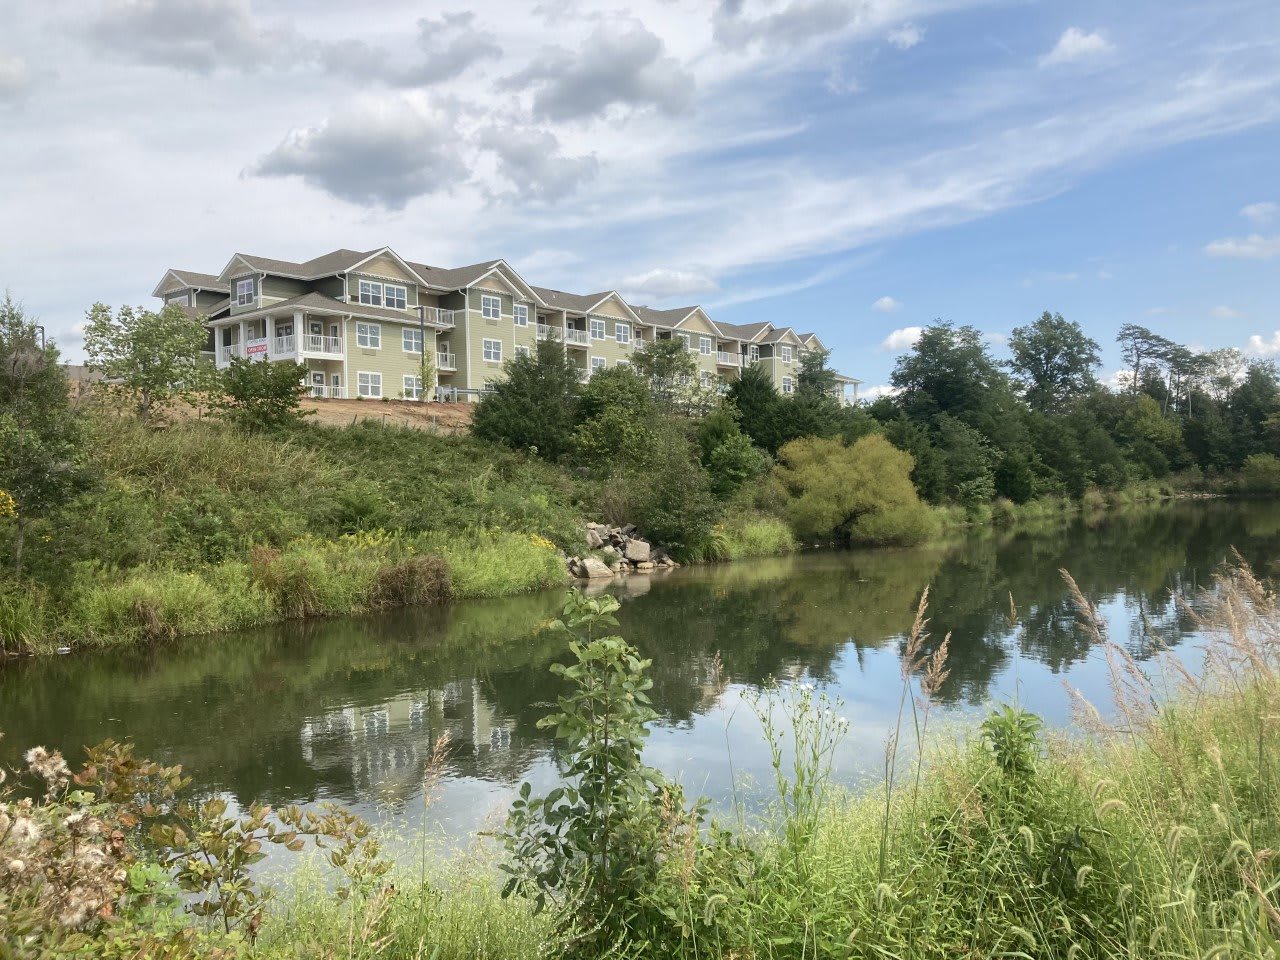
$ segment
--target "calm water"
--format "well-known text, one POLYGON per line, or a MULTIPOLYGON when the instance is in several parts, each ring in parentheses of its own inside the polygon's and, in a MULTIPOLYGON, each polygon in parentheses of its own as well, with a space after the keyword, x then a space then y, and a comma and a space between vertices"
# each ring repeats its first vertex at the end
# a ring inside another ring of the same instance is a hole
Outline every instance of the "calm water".
MULTIPOLYGON (((1111 635, 1141 659, 1151 656, 1153 636, 1193 657, 1195 637, 1170 600, 1171 592, 1193 594, 1234 546, 1262 572, 1280 557, 1280 504, 1189 503, 1110 516, 1097 524, 1075 520, 1044 530, 976 536, 949 545, 910 550, 825 553, 688 570, 608 587, 622 599, 621 629, 653 662, 654 702, 662 717, 648 748, 649 759, 724 808, 735 794, 750 802, 769 773, 757 723, 742 699, 771 678, 811 678, 843 698, 851 733, 838 758, 838 773, 847 782, 875 776, 898 703, 900 650, 921 590, 930 584, 934 635, 951 631, 951 675, 942 693, 945 713, 958 720, 994 701, 1018 699, 1055 722, 1068 719, 1064 679, 1104 706, 1107 698, 1103 658, 1079 636, 1057 570, 1068 567, 1109 620, 1111 635), (1006 618, 1011 593, 1023 617, 1015 631, 1006 618)), ((76 756, 81 745, 109 737, 133 739, 142 754, 185 765, 202 791, 219 791, 239 801, 298 802, 333 799, 412 830, 425 815, 434 835, 461 837, 495 820, 523 778, 543 786, 557 778, 550 738, 535 726, 560 689, 547 667, 565 653, 562 639, 543 628, 556 615, 563 595, 554 593, 194 639, 156 651, 77 656, 19 663, 0 670, 0 761, 13 762, 21 748, 38 742, 76 756), (423 814, 420 783, 433 738, 446 730, 453 739, 439 799, 423 814)))

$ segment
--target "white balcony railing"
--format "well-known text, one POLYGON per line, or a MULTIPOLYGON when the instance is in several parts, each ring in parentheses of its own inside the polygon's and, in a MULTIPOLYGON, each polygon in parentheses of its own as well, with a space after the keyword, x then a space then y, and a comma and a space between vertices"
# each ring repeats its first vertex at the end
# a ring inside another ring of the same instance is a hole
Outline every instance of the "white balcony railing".
POLYGON ((538 323, 536 326, 536 336, 538 340, 559 339, 561 331, 561 328, 551 326, 546 324, 538 323))
POLYGON ((334 337, 315 334, 303 334, 301 340, 302 352, 309 354, 316 354, 343 355, 343 341, 341 337, 334 337))
POLYGON ((229 345, 223 345, 218 348, 218 359, 221 364, 228 364, 232 358, 243 356, 240 344, 234 343, 229 345))
POLYGON ((716 357, 718 365, 731 366, 739 366, 739 355, 737 354, 724 351, 717 351, 716 357))
POLYGON ((423 307, 425 321, 451 328, 456 327, 456 319, 455 315, 457 311, 444 309, 437 307, 423 307))
POLYGON ((437 369, 443 371, 451 371, 456 370, 456 357, 454 353, 448 352, 437 352, 437 369))
POLYGON ((283 356, 294 356, 296 343, 294 335, 276 336, 271 351, 272 355, 283 356))
POLYGON ((564 331, 564 335, 566 342, 574 345, 585 346, 589 346, 590 340, 587 331, 570 328, 564 331))
POLYGON ((310 397, 318 399, 345 399, 345 388, 340 386, 312 384, 310 387, 310 397))

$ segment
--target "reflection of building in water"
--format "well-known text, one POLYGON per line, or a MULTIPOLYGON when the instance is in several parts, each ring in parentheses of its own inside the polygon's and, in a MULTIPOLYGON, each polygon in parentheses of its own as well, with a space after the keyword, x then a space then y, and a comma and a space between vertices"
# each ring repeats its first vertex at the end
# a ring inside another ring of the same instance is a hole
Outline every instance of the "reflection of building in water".
POLYGON ((515 721, 499 717, 485 698, 479 680, 468 678, 449 682, 441 688, 409 692, 379 704, 346 706, 305 721, 300 732, 303 759, 314 768, 334 774, 347 769, 353 786, 362 790, 371 788, 390 799, 404 799, 418 792, 435 742, 443 733, 450 735, 445 774, 509 780, 524 769, 523 759, 511 755, 515 721))

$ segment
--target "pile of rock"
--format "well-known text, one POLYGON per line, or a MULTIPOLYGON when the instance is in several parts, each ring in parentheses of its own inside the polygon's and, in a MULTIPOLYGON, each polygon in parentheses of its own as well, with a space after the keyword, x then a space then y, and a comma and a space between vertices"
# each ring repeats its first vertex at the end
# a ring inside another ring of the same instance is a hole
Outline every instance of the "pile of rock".
POLYGON ((599 556, 573 557, 568 558, 569 573, 580 579, 599 579, 636 572, 649 573, 671 569, 680 565, 637 534, 633 524, 618 527, 588 522, 586 534, 587 544, 599 556))

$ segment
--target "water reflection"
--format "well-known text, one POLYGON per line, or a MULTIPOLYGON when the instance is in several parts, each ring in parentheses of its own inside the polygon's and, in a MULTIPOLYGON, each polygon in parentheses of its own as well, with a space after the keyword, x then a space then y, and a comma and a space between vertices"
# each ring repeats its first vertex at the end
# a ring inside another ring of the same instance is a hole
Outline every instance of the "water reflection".
MULTIPOLYGON (((683 571, 661 578, 638 577, 609 588, 620 595, 623 632, 653 662, 654 702, 663 719, 648 748, 651 760, 684 779, 690 789, 726 803, 733 772, 764 780, 766 772, 758 731, 740 707, 742 694, 774 677, 813 676, 846 698, 853 731, 839 762, 848 777, 873 772, 897 701, 898 658, 921 591, 931 585, 934 643, 950 630, 952 671, 940 695, 953 713, 1017 695, 1056 721, 1066 715, 1060 677, 1104 700, 1102 665, 1079 632, 1057 570, 1065 566, 1109 618, 1111 635, 1140 660, 1151 655, 1154 643, 1177 647, 1193 629, 1170 598, 1204 585, 1233 544, 1261 570, 1272 560, 1280 521, 1278 505, 1206 503, 1132 511, 1099 522, 1063 521, 1047 529, 982 535, 924 549, 820 554, 683 571), (1010 626, 1009 596, 1019 605, 1020 625, 1010 626)), ((109 736, 133 739, 144 754, 185 764, 205 790, 276 803, 332 798, 361 808, 383 803, 407 819, 419 816, 422 770, 436 736, 449 732, 448 779, 434 816, 450 831, 472 831, 523 777, 549 783, 557 774, 552 745, 536 724, 561 690, 547 666, 564 653, 562 641, 545 628, 558 612, 560 593, 547 594, 189 640, 176 648, 18 663, 0 673, 0 750, 10 763, 24 744, 43 743, 70 751, 109 736)))

